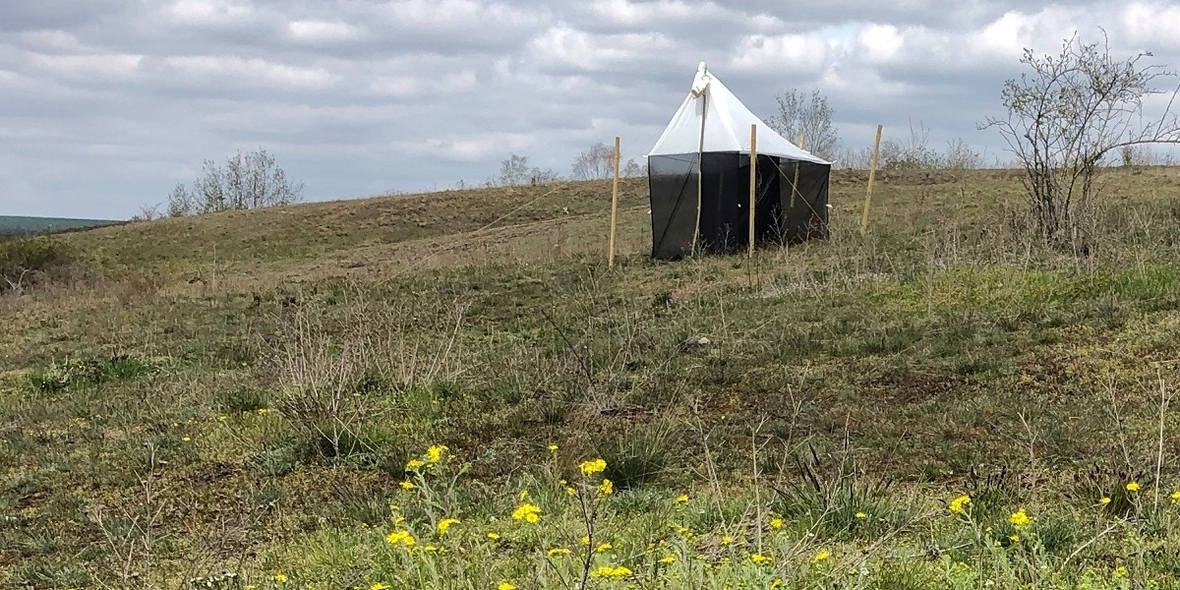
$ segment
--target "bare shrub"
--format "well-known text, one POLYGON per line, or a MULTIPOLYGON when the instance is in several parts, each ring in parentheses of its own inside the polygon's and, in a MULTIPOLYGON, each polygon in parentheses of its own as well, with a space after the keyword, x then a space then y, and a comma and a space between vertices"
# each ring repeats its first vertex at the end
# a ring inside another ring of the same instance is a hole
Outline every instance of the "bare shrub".
POLYGON ((801 91, 793 89, 777 97, 779 107, 779 111, 764 121, 769 127, 791 142, 796 142, 802 132, 806 150, 819 157, 830 161, 836 159, 839 140, 837 130, 832 122, 833 112, 825 96, 814 90, 810 96, 801 91))
MULTIPOLYGON (((1164 93, 1156 85, 1177 76, 1162 66, 1143 63, 1150 53, 1141 53, 1122 60, 1111 55, 1108 40, 1088 44, 1074 37, 1064 41, 1059 54, 1038 56, 1028 48, 1019 62, 1031 71, 1006 82, 1000 96, 1008 114, 1001 118, 988 118, 981 127, 997 129, 1024 170, 1023 181, 1039 229, 1046 240, 1056 240, 1063 229, 1072 230, 1089 207, 1096 191, 1095 179, 1106 154, 1142 144, 1180 142, 1180 120, 1171 109, 1177 90, 1170 91, 1171 97, 1161 115, 1147 120, 1143 107, 1145 98, 1164 93)), ((1131 150, 1124 162, 1131 163, 1135 151, 1131 150)))
POLYGON ((303 184, 290 181, 282 168, 277 166, 275 158, 262 148, 254 152, 244 154, 239 152, 220 166, 211 160, 205 160, 201 177, 196 178, 190 190, 181 184, 176 185, 168 199, 167 209, 169 216, 174 217, 231 210, 253 209, 294 203, 302 200, 303 184))
POLYGON ((597 142, 576 156, 572 166, 572 178, 582 180, 608 179, 613 177, 614 171, 614 149, 605 145, 601 142, 597 142))

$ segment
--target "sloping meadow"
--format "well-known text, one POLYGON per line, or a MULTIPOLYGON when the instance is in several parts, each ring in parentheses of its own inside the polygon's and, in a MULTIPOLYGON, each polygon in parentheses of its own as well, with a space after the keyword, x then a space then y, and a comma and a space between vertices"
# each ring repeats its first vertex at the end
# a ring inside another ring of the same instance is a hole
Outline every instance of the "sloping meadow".
MULTIPOLYGON (((355 280, 327 278, 265 290, 126 288, 104 282, 4 299, 0 319, 14 328, 0 340, 6 364, 0 382, 4 522, 0 523, 0 582, 30 587, 443 587, 466 588, 657 587, 974 588, 990 579, 1004 587, 1119 588, 1154 580, 1161 588, 1176 584, 1179 432, 1170 406, 1180 339, 1180 238, 1172 193, 1137 192, 1134 199, 1100 211, 1074 239, 1046 247, 1023 227, 1016 207, 1004 204, 1012 181, 982 178, 886 189, 879 223, 862 239, 852 215, 838 215, 831 241, 759 251, 753 259, 715 257, 660 264, 628 253, 612 271, 600 259, 566 255, 528 266, 505 261, 355 280)), ((833 211, 854 210, 854 191, 842 189, 833 211)), ((1129 179, 1155 187, 1171 176, 1129 179)))

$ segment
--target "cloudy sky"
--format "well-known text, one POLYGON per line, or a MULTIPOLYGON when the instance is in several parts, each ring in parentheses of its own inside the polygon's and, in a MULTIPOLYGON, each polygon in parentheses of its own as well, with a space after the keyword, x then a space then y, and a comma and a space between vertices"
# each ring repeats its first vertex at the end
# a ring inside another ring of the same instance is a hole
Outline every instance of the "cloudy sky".
POLYGON ((1098 39, 1104 26, 1116 52, 1152 51, 1156 62, 1180 66, 1180 8, 1163 1, 1096 2, 1064 1, 829 0, 825 2, 657 0, 3 0, 0 4, 0 214, 127 218, 145 204, 161 203, 175 183, 193 181, 204 159, 223 160, 236 151, 267 147, 291 176, 304 182, 308 199, 356 198, 385 192, 448 188, 457 181, 480 182, 495 175, 499 162, 512 153, 527 156, 531 164, 566 174, 576 153, 595 142, 622 136, 625 158, 640 156, 650 148, 688 90, 698 62, 703 61, 756 113, 771 114, 777 94, 792 88, 819 89, 829 97, 844 145, 858 148, 870 144, 876 122, 886 125, 886 135, 907 135, 910 124, 927 126, 933 146, 959 136, 994 160, 1004 155, 995 133, 976 131, 976 124, 989 114, 1000 114, 999 89, 1004 79, 1018 74, 1022 47, 1051 52, 1076 30, 1086 39, 1098 39))

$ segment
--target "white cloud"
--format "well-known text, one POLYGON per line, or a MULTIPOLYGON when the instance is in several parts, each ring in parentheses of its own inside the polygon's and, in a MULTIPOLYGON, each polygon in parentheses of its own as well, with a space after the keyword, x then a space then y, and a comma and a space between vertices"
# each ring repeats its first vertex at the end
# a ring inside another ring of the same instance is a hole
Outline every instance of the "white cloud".
POLYGON ((280 63, 258 58, 247 58, 204 55, 206 56, 189 56, 167 57, 162 62, 174 73, 203 79, 207 81, 215 81, 219 79, 232 79, 246 82, 261 87, 275 86, 293 88, 318 89, 330 86, 338 80, 338 76, 322 67, 311 67, 280 63))
POLYGON ((235 25, 252 19, 256 14, 255 8, 250 4, 238 2, 219 0, 178 0, 170 6, 169 12, 176 24, 190 26, 218 26, 235 25))
POLYGON ((297 42, 314 43, 347 41, 360 38, 363 34, 360 28, 343 22, 335 21, 301 20, 288 23, 287 30, 291 39, 297 42))

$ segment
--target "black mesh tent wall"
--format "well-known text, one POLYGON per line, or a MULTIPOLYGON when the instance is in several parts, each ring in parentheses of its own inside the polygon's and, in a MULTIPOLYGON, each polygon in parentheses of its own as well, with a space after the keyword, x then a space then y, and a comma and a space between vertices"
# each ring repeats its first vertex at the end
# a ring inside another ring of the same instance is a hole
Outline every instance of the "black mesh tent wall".
MULTIPOLYGON (((724 253, 740 251, 748 247, 749 229, 750 157, 748 153, 730 152, 706 152, 699 157, 696 153, 650 156, 648 161, 654 258, 677 259, 694 252, 694 238, 697 251, 724 253)), ((755 230, 755 242, 793 243, 811 239, 825 239, 828 235, 828 197, 830 165, 759 154, 757 168, 755 230)))

